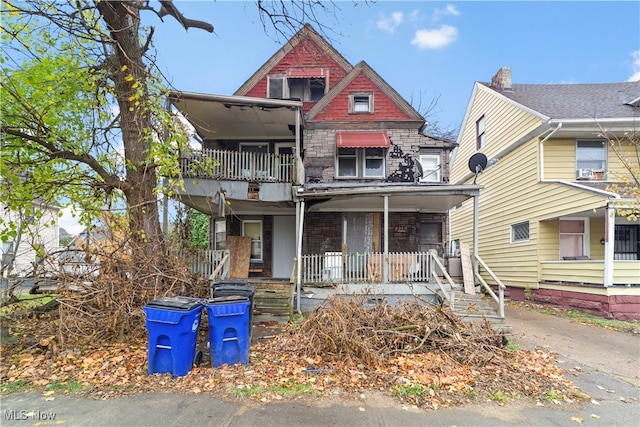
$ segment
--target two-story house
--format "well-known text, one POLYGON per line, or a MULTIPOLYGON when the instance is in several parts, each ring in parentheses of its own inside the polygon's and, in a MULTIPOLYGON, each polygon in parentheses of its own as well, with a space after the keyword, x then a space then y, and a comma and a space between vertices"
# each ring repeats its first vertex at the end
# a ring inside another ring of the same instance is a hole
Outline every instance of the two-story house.
MULTIPOLYGON (((621 158, 638 163, 638 132, 640 128, 640 82, 596 84, 512 84, 511 69, 506 66, 496 74, 490 83, 475 83, 465 115, 451 169, 451 183, 464 184, 477 180, 483 187, 477 200, 477 252, 480 257, 508 288, 507 294, 516 299, 527 298, 585 310, 602 315, 623 319, 640 319, 640 224, 620 215, 618 210, 629 206, 623 195, 617 193, 612 184, 624 181, 628 173, 621 158), (488 165, 477 177, 469 170, 468 159, 476 153, 485 153, 488 165)), ((451 237, 471 245, 473 241, 473 202, 467 201, 450 210, 451 237)), ((489 283, 496 284, 490 277, 481 271, 489 283)))
POLYGON ((184 203, 212 216, 211 248, 231 250, 231 277, 294 280, 300 296, 301 286, 334 285, 382 286, 381 292, 397 293, 393 286, 403 284, 407 293, 412 291, 406 284, 427 285, 433 280, 434 256, 443 257, 448 248, 448 209, 479 193, 479 185, 451 185, 448 176, 449 157, 456 143, 424 135, 426 120, 364 61, 352 65, 310 26, 306 25, 275 53, 231 96, 178 92, 171 93, 170 103, 194 126, 203 148, 184 157, 182 165, 186 188, 177 196, 184 203))
POLYGON ((23 229, 14 234, 12 238, 2 243, 0 249, 1 261, 0 272, 3 277, 30 277, 55 274, 57 267, 57 261, 54 254, 59 248, 59 238, 58 217, 60 210, 59 206, 35 200, 33 204, 33 209, 29 211, 14 211, 4 204, 0 204, 0 226, 8 226, 12 223, 23 229))

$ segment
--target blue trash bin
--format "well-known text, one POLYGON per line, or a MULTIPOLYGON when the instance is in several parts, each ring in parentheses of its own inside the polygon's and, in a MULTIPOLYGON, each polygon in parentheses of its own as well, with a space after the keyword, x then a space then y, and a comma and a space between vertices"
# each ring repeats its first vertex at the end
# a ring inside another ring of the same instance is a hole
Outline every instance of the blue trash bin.
POLYGON ((148 374, 161 373, 170 373, 175 377, 184 376, 191 370, 196 354, 197 337, 199 329, 201 314, 203 306, 201 302, 193 299, 183 299, 178 297, 154 300, 148 303, 143 307, 146 314, 146 324, 148 331, 148 374))
POLYGON ((211 367, 218 367, 224 364, 230 365, 238 363, 249 364, 250 332, 249 324, 251 303, 247 297, 229 296, 210 299, 206 304, 209 326, 211 367))

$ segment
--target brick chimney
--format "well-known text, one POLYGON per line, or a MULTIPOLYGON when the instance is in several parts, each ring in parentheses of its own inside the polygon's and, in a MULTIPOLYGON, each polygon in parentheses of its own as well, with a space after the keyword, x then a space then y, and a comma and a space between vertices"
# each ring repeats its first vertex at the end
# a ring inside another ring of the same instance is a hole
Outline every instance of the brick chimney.
POLYGON ((491 86, 498 89, 507 90, 512 90, 512 73, 510 67, 502 67, 492 78, 491 82, 491 86))

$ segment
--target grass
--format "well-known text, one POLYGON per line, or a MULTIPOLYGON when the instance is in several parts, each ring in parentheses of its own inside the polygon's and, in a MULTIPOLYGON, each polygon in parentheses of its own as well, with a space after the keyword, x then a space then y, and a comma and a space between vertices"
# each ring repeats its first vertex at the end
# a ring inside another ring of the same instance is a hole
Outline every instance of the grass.
POLYGON ((608 319, 590 314, 574 309, 565 309, 557 307, 551 307, 540 304, 527 303, 526 306, 537 312, 550 315, 571 319, 584 324, 592 325, 612 330, 629 333, 640 333, 640 321, 636 320, 622 321, 623 320, 608 319))
POLYGON ((496 402, 500 405, 503 405, 511 399, 511 396, 503 391, 498 389, 494 389, 490 394, 490 399, 496 402))
POLYGON ((6 394, 19 393, 27 391, 30 387, 30 383, 23 380, 18 380, 10 382, 3 381, 0 385, 0 390, 2 394, 6 394))
POLYGON ((260 385, 252 385, 242 384, 232 390, 236 396, 245 397, 249 397, 260 398, 267 394, 291 397, 291 396, 306 395, 320 396, 322 394, 314 388, 312 382, 297 382, 292 380, 267 387, 260 385))
POLYGON ((21 294, 17 295, 18 301, 16 302, 0 308, 0 315, 7 316, 21 311, 25 311, 45 304, 55 299, 58 296, 54 294, 21 294))
POLYGON ((82 391, 87 387, 83 385, 78 381, 74 380, 74 381, 65 382, 55 381, 48 384, 45 388, 48 391, 61 391, 65 393, 65 394, 70 393, 74 393, 82 391))
POLYGON ((423 396, 427 391, 425 387, 419 384, 411 384, 407 385, 400 385, 394 388, 393 392, 395 396, 401 399, 406 399, 408 398, 413 399, 417 399, 423 396))

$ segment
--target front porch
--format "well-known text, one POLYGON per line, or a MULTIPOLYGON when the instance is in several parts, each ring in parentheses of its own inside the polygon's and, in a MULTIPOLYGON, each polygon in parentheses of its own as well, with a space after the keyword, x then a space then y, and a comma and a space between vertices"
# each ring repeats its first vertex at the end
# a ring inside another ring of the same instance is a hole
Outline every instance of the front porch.
MULTIPOLYGON (((561 261, 540 261, 540 281, 547 283, 557 283, 605 286, 605 260, 563 260, 561 261)), ((617 260, 612 262, 613 276, 612 286, 640 286, 640 261, 630 260, 617 260)))

